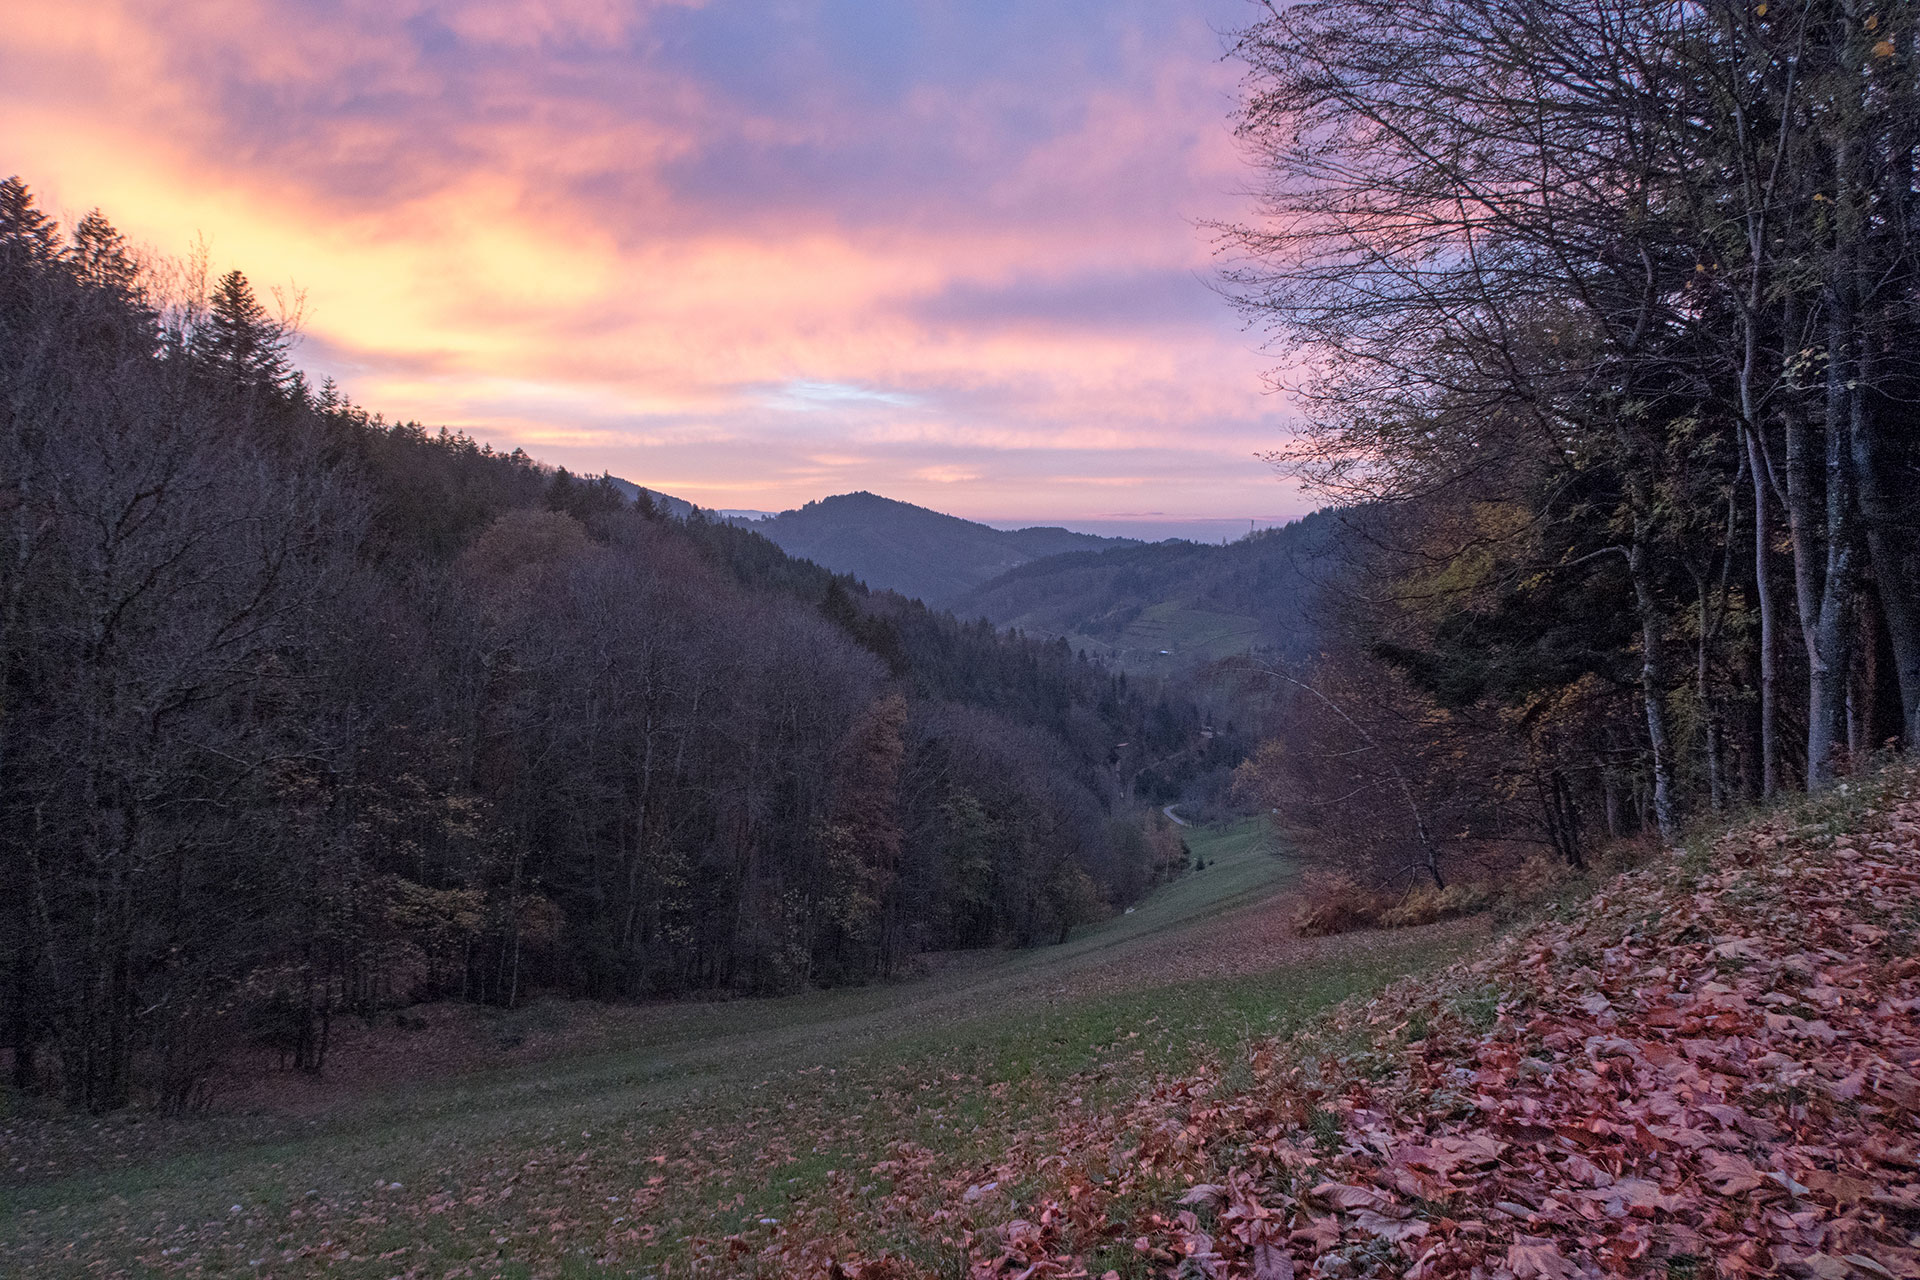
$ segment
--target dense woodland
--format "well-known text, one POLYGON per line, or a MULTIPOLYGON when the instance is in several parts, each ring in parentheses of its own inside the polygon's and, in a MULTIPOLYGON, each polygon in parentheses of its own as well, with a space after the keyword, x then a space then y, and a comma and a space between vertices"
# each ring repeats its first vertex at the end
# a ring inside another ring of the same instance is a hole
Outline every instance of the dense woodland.
POLYGON ((1218 228, 1241 305, 1269 332, 1311 420, 1278 461, 1344 507, 1345 590, 1327 595, 1320 656, 1259 674, 1288 701, 1286 730, 1243 770, 1242 784, 1313 846, 1403 884, 1541 856, 1580 865, 1608 835, 1676 839, 1691 815, 1838 784, 1874 752, 1911 745, 1920 731, 1919 203, 1920 67, 1914 4, 1604 0, 1334 0, 1271 9, 1236 45, 1248 71, 1239 132, 1262 177, 1262 213, 1250 224, 1218 228))
POLYGON ((288 358, 292 336, 239 275, 143 265, 97 213, 63 230, 12 179, 0 185, 0 870, 0 1017, 15 1085, 100 1110, 138 1099, 189 1105, 215 1055, 247 1038, 308 1069, 322 1064, 331 1019, 439 996, 509 1004, 534 989, 600 997, 784 990, 884 976, 926 949, 1045 943, 1135 897, 1183 861, 1172 831, 1130 807, 1130 782, 1158 759, 1190 754, 1201 726, 1191 705, 1141 691, 1057 644, 997 633, 790 558, 758 534, 628 500, 611 480, 585 481, 462 437, 384 421, 305 379, 288 358))

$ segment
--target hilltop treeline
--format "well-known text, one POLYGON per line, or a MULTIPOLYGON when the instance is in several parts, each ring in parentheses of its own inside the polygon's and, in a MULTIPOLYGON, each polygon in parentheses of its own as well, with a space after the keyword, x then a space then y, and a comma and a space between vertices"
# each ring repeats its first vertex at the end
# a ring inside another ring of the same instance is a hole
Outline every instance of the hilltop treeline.
POLYGON ((606 480, 586 481, 458 436, 383 422, 292 367, 289 334, 238 273, 161 289, 97 213, 63 232, 12 179, 0 185, 0 856, 9 892, 0 908, 0 1018, 17 1088, 57 1090, 77 1106, 189 1102, 214 1056, 243 1036, 279 1049, 288 1064, 319 1066, 331 1017, 437 995, 508 1004, 532 988, 612 998, 700 991, 774 991, 881 976, 923 949, 1044 942, 1136 895, 1175 862, 1120 800, 1115 743, 1179 751, 1197 728, 1067 650, 959 622, 789 558, 759 536, 697 518, 674 521, 606 480))
POLYGON ((1835 784, 1862 756, 1920 733, 1920 378, 1918 7, 1911 4, 1448 0, 1331 0, 1277 10, 1238 39, 1248 76, 1239 132, 1262 169, 1265 206, 1257 223, 1221 228, 1242 302, 1290 354, 1311 421, 1281 460, 1351 511, 1352 569, 1321 660, 1286 674, 1292 727, 1244 776, 1309 839, 1443 879, 1464 854, 1535 849, 1578 864, 1597 836, 1648 831, 1673 840, 1690 812, 1835 784))

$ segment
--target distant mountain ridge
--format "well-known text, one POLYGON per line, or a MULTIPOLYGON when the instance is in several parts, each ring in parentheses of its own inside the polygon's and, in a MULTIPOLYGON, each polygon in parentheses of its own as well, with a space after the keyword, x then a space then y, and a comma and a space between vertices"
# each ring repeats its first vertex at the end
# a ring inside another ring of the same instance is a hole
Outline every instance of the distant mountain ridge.
POLYGON ((1138 540, 1077 533, 1060 527, 1037 527, 1006 531, 862 491, 821 499, 765 519, 730 517, 730 522, 766 536, 788 554, 861 579, 871 587, 889 589, 943 608, 1001 574, 1047 557, 1143 546, 1138 540))
MULTIPOLYGON (((763 535, 788 555, 943 609, 1042 636, 1056 636, 1127 671, 1172 675, 1203 662, 1258 650, 1301 659, 1316 647, 1313 600, 1336 534, 1337 514, 1328 510, 1224 544, 1105 537, 1044 526, 1007 531, 860 490, 817 500, 778 514, 698 509, 704 517, 763 535)), ((695 504, 615 478, 629 498, 645 491, 658 508, 683 521, 696 513, 695 504)))
POLYGON ((1001 627, 1016 627, 1031 634, 1065 637, 1069 643, 1129 670, 1171 672, 1204 661, 1261 649, 1299 658, 1314 648, 1314 600, 1337 534, 1337 513, 1323 510, 1278 529, 1263 530, 1226 545, 1174 541, 1118 547, 1100 552, 1059 554, 1017 566, 952 602, 950 607, 963 616, 983 616, 1001 627))

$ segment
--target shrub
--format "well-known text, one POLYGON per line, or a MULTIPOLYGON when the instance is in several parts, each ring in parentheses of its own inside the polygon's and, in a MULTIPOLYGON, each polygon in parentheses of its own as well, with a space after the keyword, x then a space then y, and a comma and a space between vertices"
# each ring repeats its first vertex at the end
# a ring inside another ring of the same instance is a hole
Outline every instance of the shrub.
POLYGON ((1388 928, 1412 927, 1455 918, 1487 909, 1492 904, 1493 894, 1483 886, 1473 886, 1455 883, 1442 890, 1426 885, 1418 886, 1400 902, 1380 914, 1379 925, 1388 928))
POLYGON ((1304 891, 1305 903, 1297 919, 1297 931, 1304 936, 1323 936, 1370 928, 1400 928, 1426 925, 1486 910, 1493 904, 1495 894, 1486 886, 1455 883, 1443 890, 1422 884, 1399 896, 1364 887, 1346 874, 1311 878, 1304 891))
POLYGON ((1324 936, 1377 926, 1385 908, 1378 893, 1365 888, 1347 875, 1318 876, 1309 880, 1304 893, 1306 903, 1296 921, 1297 931, 1304 936, 1324 936))

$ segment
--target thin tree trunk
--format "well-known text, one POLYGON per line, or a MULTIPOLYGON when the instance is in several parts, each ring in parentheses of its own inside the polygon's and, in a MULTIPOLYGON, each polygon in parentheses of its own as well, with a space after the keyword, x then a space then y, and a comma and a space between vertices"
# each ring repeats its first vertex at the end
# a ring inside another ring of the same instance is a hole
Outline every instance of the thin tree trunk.
POLYGON ((1609 764, 1602 772, 1603 801, 1609 838, 1618 840, 1624 832, 1621 808, 1620 783, 1615 769, 1609 764))
POLYGON ((1875 634, 1872 621, 1868 616, 1867 592, 1855 592, 1851 608, 1853 643, 1847 692, 1846 723, 1848 757, 1853 761, 1863 761, 1870 752, 1878 674, 1875 668, 1875 634))
POLYGON ((1866 164, 1875 115, 1866 105, 1858 78, 1843 78, 1835 83, 1851 95, 1851 102, 1836 102, 1833 114, 1831 230, 1824 285, 1826 367, 1825 408, 1825 466, 1826 566, 1819 603, 1809 719, 1809 790, 1831 783, 1834 772, 1832 753, 1842 727, 1846 687, 1852 664, 1856 502, 1861 491, 1853 483, 1864 447, 1869 472, 1874 471, 1871 431, 1865 416, 1868 377, 1872 372, 1861 318, 1873 285, 1864 271, 1872 217, 1872 194, 1866 164))
POLYGON ((1749 469, 1754 481, 1754 578, 1759 617, 1759 629, 1757 658, 1760 692, 1759 725, 1762 766, 1761 791, 1763 798, 1772 798, 1780 788, 1778 752, 1777 663, 1777 625, 1771 576, 1770 547, 1772 524, 1768 472, 1756 426, 1743 429, 1749 469))
POLYGON ((1858 393, 1851 357, 1850 290, 1842 280, 1830 290, 1827 329, 1825 464, 1826 545, 1823 578, 1816 607, 1810 599, 1802 607, 1811 607, 1810 678, 1807 781, 1810 792, 1831 784, 1835 775, 1835 747, 1843 740, 1847 677, 1850 669, 1851 605, 1854 572, 1853 503, 1850 435, 1854 400, 1858 393))
MULTIPOLYGON (((1845 664, 1840 661, 1840 602, 1852 565, 1848 547, 1832 542, 1835 531, 1845 534, 1845 510, 1827 512, 1827 546, 1823 555, 1818 541, 1812 430, 1797 405, 1786 413, 1789 524, 1794 550, 1796 599, 1809 676, 1806 777, 1807 790, 1818 790, 1832 782, 1832 755, 1844 699, 1845 664)), ((1829 411, 1844 404, 1844 371, 1829 368, 1829 411)), ((1825 479, 1829 507, 1836 496, 1845 499, 1844 485, 1829 471, 1825 479)), ((1838 444, 1842 429, 1828 432, 1830 446, 1838 444)))
POLYGON ((1703 723, 1706 763, 1711 811, 1724 812, 1728 804, 1725 766, 1723 708, 1712 686, 1711 655, 1726 613, 1737 528, 1738 486, 1747 469, 1743 460, 1728 497, 1727 520, 1720 556, 1718 583, 1711 582, 1703 568, 1693 569, 1698 601, 1695 665, 1696 695, 1703 723))
POLYGON ((1677 839, 1679 828, 1674 791, 1672 751, 1664 701, 1666 674, 1661 616, 1652 586, 1647 552, 1640 517, 1636 516, 1635 534, 1628 558, 1642 634, 1641 686, 1653 764, 1653 805, 1656 824, 1663 842, 1677 839))
POLYGON ((1696 695, 1703 719, 1704 742, 1709 789, 1710 809, 1716 813, 1724 812, 1727 805, 1723 758, 1723 737, 1718 702, 1712 691, 1710 656, 1711 635, 1708 629, 1708 601, 1703 597, 1700 608, 1701 633, 1696 644, 1696 695))

